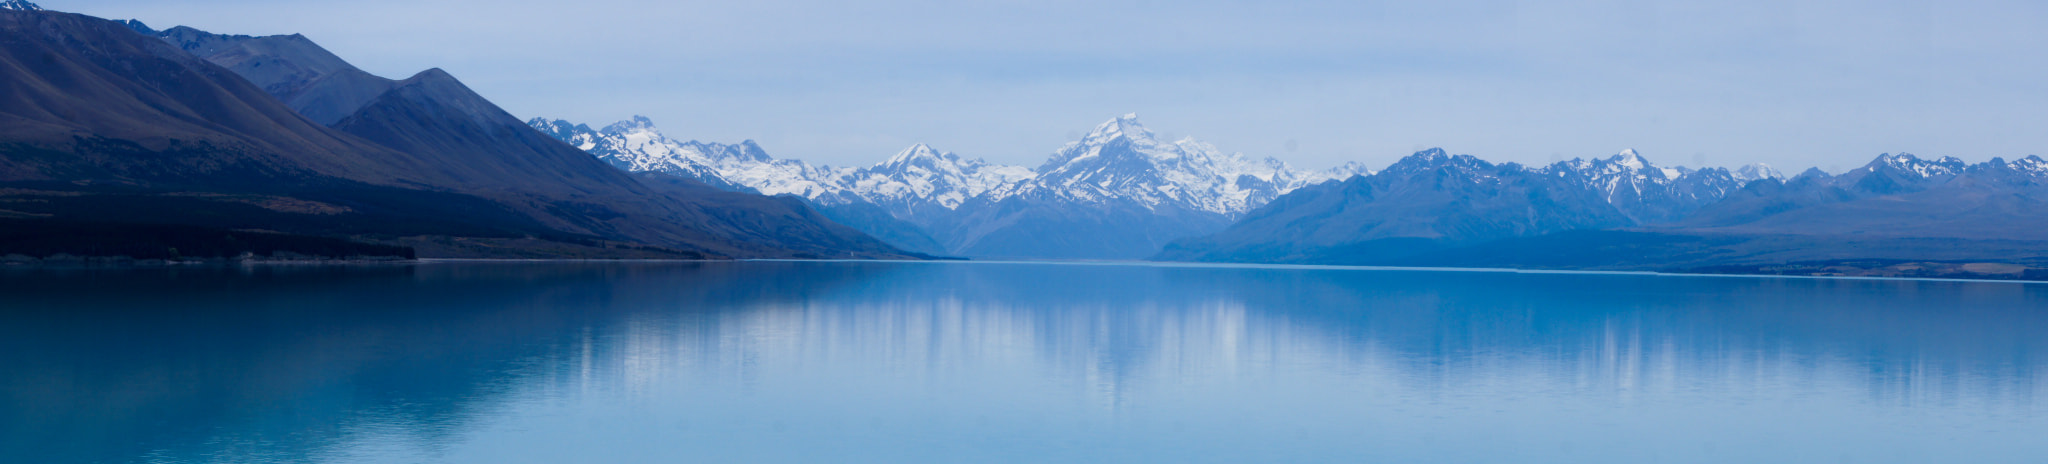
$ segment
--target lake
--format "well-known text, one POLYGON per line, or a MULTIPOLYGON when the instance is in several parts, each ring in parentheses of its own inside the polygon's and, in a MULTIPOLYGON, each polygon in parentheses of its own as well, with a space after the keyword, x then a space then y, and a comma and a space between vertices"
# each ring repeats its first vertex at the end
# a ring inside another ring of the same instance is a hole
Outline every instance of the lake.
POLYGON ((2048 285, 2014 283, 1161 265, 937 262, 708 262, 517 263, 429 262, 414 265, 86 270, 0 270, 0 454, 6 462, 615 463, 736 462, 1337 462, 1724 463, 2044 462, 2048 452, 2048 285))

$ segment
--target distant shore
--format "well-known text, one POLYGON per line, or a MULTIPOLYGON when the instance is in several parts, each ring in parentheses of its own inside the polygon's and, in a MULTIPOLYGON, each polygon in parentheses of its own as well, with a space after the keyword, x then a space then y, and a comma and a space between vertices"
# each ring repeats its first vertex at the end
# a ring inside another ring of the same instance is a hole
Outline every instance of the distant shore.
POLYGON ((2048 283, 2048 271, 2009 263, 1904 262, 1887 265, 1847 263, 1802 263, 1686 269, 1645 270, 1518 268, 1435 266, 1391 266, 1316 264, 1201 262, 1125 260, 940 259, 935 260, 829 259, 684 259, 662 258, 448 258, 362 257, 342 258, 299 256, 244 256, 232 258, 178 259, 138 259, 124 256, 92 257, 65 255, 37 258, 17 254, 0 256, 0 269, 89 269, 268 266, 371 265, 377 266, 452 263, 722 263, 745 262, 842 262, 909 263, 966 262, 985 264, 1015 264, 1205 268, 1261 268, 1270 269, 1522 273, 1533 274, 1577 274, 1722 277, 2035 283, 2048 283))
POLYGON ((137 258, 126 256, 79 256, 67 254, 59 254, 41 258, 18 254, 0 256, 0 268, 116 268, 139 267, 198 267, 262 265, 329 264, 374 264, 383 265, 417 263, 418 259, 396 256, 372 256, 339 258, 331 257, 293 256, 243 256, 227 258, 180 258, 174 259, 152 258, 137 258))

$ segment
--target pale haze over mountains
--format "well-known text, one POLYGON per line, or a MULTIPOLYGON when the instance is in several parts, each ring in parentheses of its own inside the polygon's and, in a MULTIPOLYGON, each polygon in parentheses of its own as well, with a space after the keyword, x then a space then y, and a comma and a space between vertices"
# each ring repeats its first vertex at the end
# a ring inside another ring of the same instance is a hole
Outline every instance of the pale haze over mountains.
POLYGON ((2048 116, 2028 104, 2048 98, 2035 76, 2048 74, 2044 5, 2027 1, 1887 2, 1365 2, 1089 1, 979 2, 697 2, 473 0, 351 1, 57 0, 47 8, 257 35, 302 33, 378 76, 408 76, 421 69, 444 68, 522 119, 540 116, 596 123, 645 113, 671 134, 704 140, 756 140, 782 157, 838 166, 863 166, 918 142, 1000 164, 1032 166, 1103 118, 1136 111, 1149 123, 1257 157, 1274 156, 1308 168, 1360 161, 1377 169, 1428 146, 1531 166, 1635 148, 1660 165, 1733 166, 1765 161, 1793 173, 1815 166, 1841 174, 1880 153, 1908 152, 1978 161, 2034 155, 2048 142, 2048 116))

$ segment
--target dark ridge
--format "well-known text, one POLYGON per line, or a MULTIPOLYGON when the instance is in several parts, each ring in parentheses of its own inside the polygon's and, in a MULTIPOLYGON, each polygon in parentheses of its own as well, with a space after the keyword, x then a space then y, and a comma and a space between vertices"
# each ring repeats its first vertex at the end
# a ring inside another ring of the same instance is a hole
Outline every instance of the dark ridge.
POLYGON ((146 35, 157 35, 161 31, 157 31, 138 20, 132 19, 128 20, 115 21, 137 32, 146 35))
POLYGON ((297 92, 339 112, 361 94, 323 91, 346 82, 326 80, 353 68, 300 36, 222 36, 176 27, 170 40, 138 34, 135 25, 63 12, 0 11, 0 97, 0 190, 0 209, 0 217, 215 227, 437 244, 420 250, 485 258, 503 250, 517 256, 642 257, 649 246, 663 254, 712 258, 902 258, 907 256, 880 241, 829 221, 808 208, 762 197, 730 197, 693 188, 648 185, 527 126, 439 70, 426 72, 376 96, 335 128, 310 120, 271 92, 297 92), (209 52, 205 60, 187 50, 209 52))

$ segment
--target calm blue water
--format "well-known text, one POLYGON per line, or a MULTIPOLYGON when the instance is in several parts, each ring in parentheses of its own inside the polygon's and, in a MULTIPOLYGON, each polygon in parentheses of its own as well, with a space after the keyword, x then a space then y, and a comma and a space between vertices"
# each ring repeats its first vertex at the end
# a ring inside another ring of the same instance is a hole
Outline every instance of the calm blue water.
POLYGON ((2048 286, 1994 283, 984 263, 441 263, 385 267, 282 267, 239 270, 0 271, 0 462, 668 463, 673 462, 1950 462, 2048 462, 2048 286))

